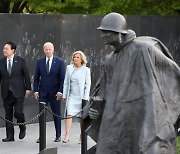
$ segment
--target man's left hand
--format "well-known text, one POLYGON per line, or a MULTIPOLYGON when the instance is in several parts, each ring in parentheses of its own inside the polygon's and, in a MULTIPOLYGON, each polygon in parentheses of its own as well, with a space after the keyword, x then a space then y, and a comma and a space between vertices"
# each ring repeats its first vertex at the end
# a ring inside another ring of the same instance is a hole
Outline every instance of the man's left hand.
POLYGON ((56 100, 61 100, 62 98, 62 93, 61 92, 57 92, 56 96, 56 100))
POLYGON ((26 90, 25 94, 26 92, 26 95, 28 95, 32 92, 30 90, 26 90))

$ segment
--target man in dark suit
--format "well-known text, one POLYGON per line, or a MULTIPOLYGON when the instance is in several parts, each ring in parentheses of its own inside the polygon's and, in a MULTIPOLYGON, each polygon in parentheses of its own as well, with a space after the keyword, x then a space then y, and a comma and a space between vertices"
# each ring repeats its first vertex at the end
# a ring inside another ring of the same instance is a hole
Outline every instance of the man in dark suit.
MULTIPOLYGON (((23 103, 25 95, 29 95, 30 93, 31 87, 30 78, 26 64, 25 60, 21 57, 15 55, 16 45, 12 42, 7 42, 4 47, 3 52, 4 56, 0 61, 0 75, 1 89, 1 93, 4 104, 5 112, 5 116, 7 120, 12 121, 13 121, 13 112, 14 114, 15 119, 16 118, 18 123, 24 123, 25 121, 25 117, 23 111, 23 103)), ((14 127, 12 123, 6 122, 6 138, 1 141, 6 142, 14 141, 14 127)), ((19 125, 20 131, 19 135, 19 139, 23 139, 25 137, 26 131, 26 126, 24 125, 19 125)))
MULTIPOLYGON (((62 93, 64 80, 65 72, 65 68, 63 60, 53 55, 54 51, 54 45, 50 42, 46 42, 43 47, 44 52, 45 56, 39 59, 37 62, 34 78, 34 97, 41 103, 46 103, 46 105, 49 101, 53 114, 54 113, 59 116, 61 116, 61 107, 60 100, 62 97, 62 93)), ((55 142, 60 142, 61 138, 61 120, 58 116, 53 116, 54 120, 55 127, 56 133, 56 137, 54 141, 55 142)), ((39 141, 38 139, 37 144, 39 141)))

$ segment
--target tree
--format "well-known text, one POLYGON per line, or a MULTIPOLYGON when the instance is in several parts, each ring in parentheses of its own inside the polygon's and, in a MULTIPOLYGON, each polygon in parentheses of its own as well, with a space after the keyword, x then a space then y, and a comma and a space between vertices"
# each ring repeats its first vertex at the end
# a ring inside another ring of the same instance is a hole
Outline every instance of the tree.
POLYGON ((54 14, 95 14, 97 15, 106 14, 110 12, 118 12, 122 14, 131 15, 180 15, 180 1, 178 0, 170 0, 172 1, 166 0, 113 0, 61 0, 1 0, 0 3, 0 13, 33 13, 54 14))
POLYGON ((0 13, 23 13, 24 8, 27 6, 28 2, 28 1, 11 0, 1 0, 0 3, 0 13))

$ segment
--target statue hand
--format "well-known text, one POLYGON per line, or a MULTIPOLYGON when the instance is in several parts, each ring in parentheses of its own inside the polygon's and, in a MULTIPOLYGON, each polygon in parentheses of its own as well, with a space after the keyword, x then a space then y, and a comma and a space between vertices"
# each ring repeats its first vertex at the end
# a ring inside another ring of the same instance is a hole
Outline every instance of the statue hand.
POLYGON ((99 114, 98 110, 96 110, 92 108, 90 108, 89 112, 88 112, 91 119, 95 120, 98 119, 100 114, 99 114))

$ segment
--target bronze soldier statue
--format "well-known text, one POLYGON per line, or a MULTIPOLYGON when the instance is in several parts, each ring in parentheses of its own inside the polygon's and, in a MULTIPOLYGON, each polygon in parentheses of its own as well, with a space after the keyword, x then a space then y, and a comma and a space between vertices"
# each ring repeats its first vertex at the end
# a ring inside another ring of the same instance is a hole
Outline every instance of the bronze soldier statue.
POLYGON ((91 153, 100 154, 176 154, 176 147, 175 140, 176 136, 174 126, 180 112, 180 68, 174 61, 168 50, 162 42, 155 38, 146 36, 137 37, 134 31, 126 28, 126 20, 121 14, 115 13, 109 13, 102 19, 101 24, 98 28, 102 32, 101 36, 104 41, 105 45, 110 45, 114 47, 114 51, 105 57, 105 60, 102 65, 101 73, 98 87, 100 90, 101 105, 94 105, 90 106, 89 115, 91 119, 93 119, 87 130, 88 134, 97 142, 96 150, 91 153))

